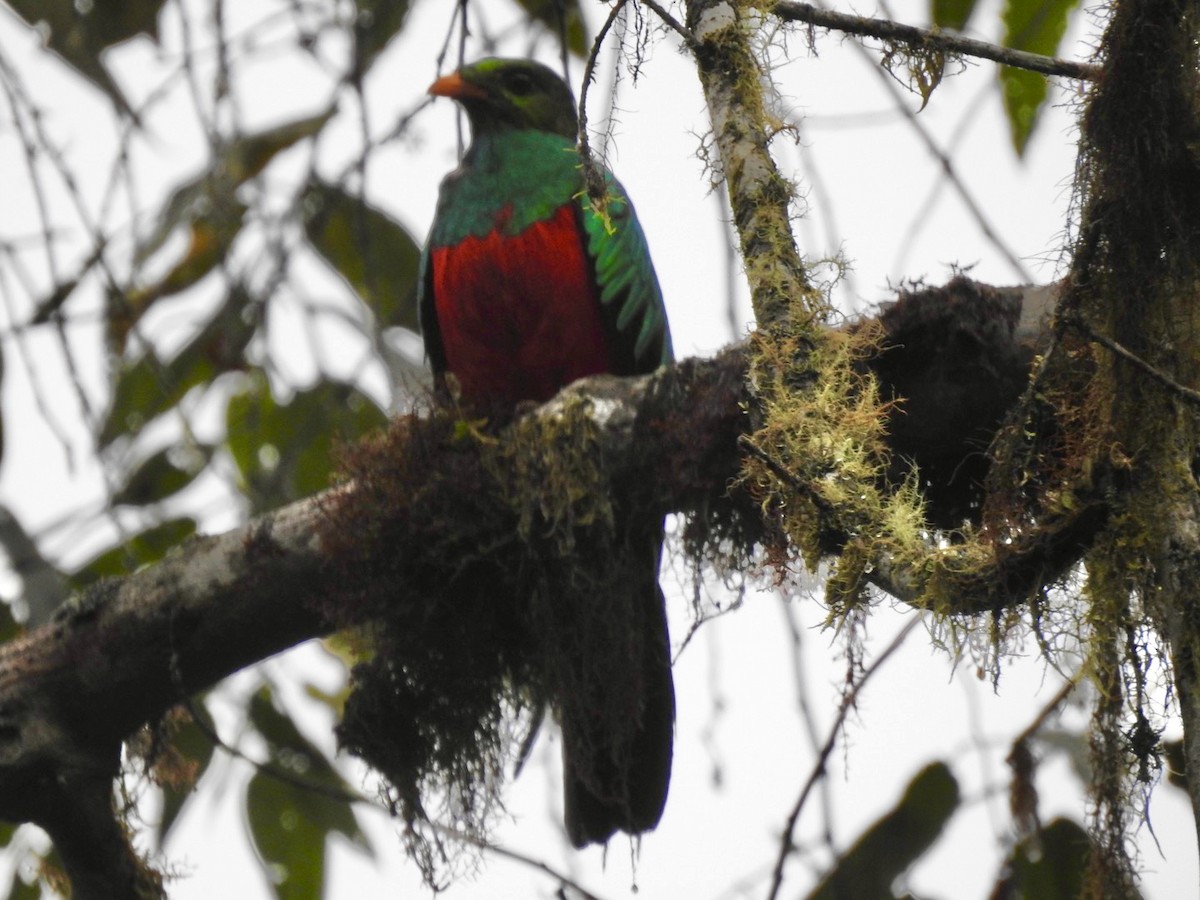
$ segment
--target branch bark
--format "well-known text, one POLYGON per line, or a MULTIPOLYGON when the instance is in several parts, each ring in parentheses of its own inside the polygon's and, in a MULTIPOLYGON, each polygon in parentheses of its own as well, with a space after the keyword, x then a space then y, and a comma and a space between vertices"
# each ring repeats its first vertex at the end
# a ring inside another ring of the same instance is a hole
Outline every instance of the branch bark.
MULTIPOLYGON (((356 504, 367 487, 351 482, 264 516, 225 535, 192 539, 159 564, 118 581, 104 583, 69 603, 47 624, 0 648, 0 818, 40 823, 55 838, 79 897, 154 896, 154 875, 133 858, 110 803, 122 740, 191 694, 256 661, 332 629, 326 599, 345 589, 346 558, 337 558, 326 511, 356 504)), ((579 382, 528 415, 554 423, 567 403, 584 397, 597 428, 594 451, 617 482, 635 486, 638 501, 658 509, 703 515, 715 504, 738 504, 729 492, 741 469, 740 439, 748 427, 747 352, 739 346, 708 360, 687 360, 653 375, 629 379, 602 376, 579 382)), ((931 578, 959 596, 958 613, 971 614, 1017 603, 1074 562, 1094 525, 1082 517, 1026 546, 1009 546, 998 552, 983 577, 963 577, 954 547, 937 549, 915 570, 900 563, 882 565, 870 576, 877 586, 918 605, 931 578)), ((1015 328, 1014 341, 1039 337, 1040 330, 1015 328)), ((388 546, 388 554, 421 554, 421 547, 388 546)), ((1040 309, 1045 295, 1030 291, 1029 307, 1040 309)), ((389 602, 405 602, 388 582, 389 602)), ((355 584, 354 590, 372 591, 371 583, 355 584)))
POLYGON ((220 536, 193 539, 169 558, 121 581, 103 583, 64 606, 48 623, 0 648, 0 817, 14 822, 33 821, 48 830, 63 859, 77 898, 84 900, 155 896, 157 877, 135 859, 113 810, 113 779, 118 773, 121 742, 145 722, 153 722, 180 699, 243 667, 328 630, 308 601, 322 590, 325 570, 315 528, 322 500, 313 497, 220 536))
POLYGON ((795 201, 795 187, 780 174, 769 152, 759 68, 750 48, 742 8, 725 0, 688 0, 686 23, 695 40, 691 45, 710 116, 721 169, 730 200, 758 328, 769 329, 789 319, 797 305, 803 305, 813 326, 826 312, 823 298, 813 289, 791 233, 791 206, 795 201))

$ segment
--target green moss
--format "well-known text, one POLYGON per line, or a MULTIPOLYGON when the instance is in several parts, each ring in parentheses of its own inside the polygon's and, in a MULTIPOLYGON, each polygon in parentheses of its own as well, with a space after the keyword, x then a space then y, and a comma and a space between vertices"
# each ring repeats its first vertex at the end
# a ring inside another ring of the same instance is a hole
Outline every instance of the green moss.
POLYGON ((811 571, 836 549, 836 561, 825 588, 832 610, 844 612, 864 595, 866 569, 881 557, 920 560, 928 547, 921 495, 912 482, 891 490, 883 479, 889 462, 885 430, 886 412, 873 377, 859 363, 876 348, 877 336, 866 328, 856 332, 808 331, 808 305, 798 306, 800 324, 794 334, 781 327, 756 334, 752 340, 752 379, 758 396, 761 425, 748 439, 757 452, 748 457, 742 479, 764 513, 778 521, 783 534, 811 571))

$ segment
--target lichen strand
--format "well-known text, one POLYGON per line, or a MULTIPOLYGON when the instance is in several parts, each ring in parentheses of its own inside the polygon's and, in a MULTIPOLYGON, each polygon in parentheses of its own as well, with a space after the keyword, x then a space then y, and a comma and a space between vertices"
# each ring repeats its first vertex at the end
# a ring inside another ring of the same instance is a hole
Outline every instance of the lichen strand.
MULTIPOLYGON (((833 552, 840 554, 826 587, 826 598, 835 614, 842 614, 862 596, 867 568, 882 555, 914 560, 922 555, 924 519, 921 498, 912 482, 890 491, 883 482, 889 461, 884 427, 888 407, 881 402, 874 378, 858 363, 876 349, 877 332, 865 328, 853 333, 830 331, 811 337, 805 328, 790 336, 782 327, 753 335, 751 349, 762 425, 748 438, 753 451, 747 458, 742 483, 756 498, 765 518, 774 521, 811 570, 833 552)), ((767 548, 775 563, 786 567, 791 548, 767 548)))
MULTIPOLYGON (((389 784, 386 798, 406 821, 408 849, 434 885, 453 874, 462 843, 447 843, 431 823, 441 822, 483 838, 500 809, 499 789, 514 748, 514 720, 523 710, 535 714, 548 703, 561 712, 588 703, 588 716, 610 734, 633 728, 641 671, 625 661, 637 657, 639 617, 623 607, 631 594, 620 590, 626 549, 619 536, 645 532, 617 526, 612 497, 628 499, 604 469, 589 401, 578 398, 563 402, 556 416, 526 416, 502 428, 463 420, 446 411, 397 419, 386 433, 344 452, 344 471, 355 487, 329 501, 321 537, 338 570, 339 592, 324 599, 326 616, 366 636, 371 656, 354 668, 352 690, 338 734, 341 744, 382 772, 389 784), (597 693, 585 686, 604 682, 604 708, 594 709, 597 693)), ((620 516, 637 517, 638 511, 623 505, 620 516)))
MULTIPOLYGON (((1100 49, 1104 69, 1083 116, 1076 201, 1081 211, 1072 269, 1060 316, 1061 334, 1074 343, 1096 334, 1120 345, 1175 383, 1195 386, 1200 376, 1200 167, 1196 152, 1198 79, 1196 4, 1177 0, 1118 0, 1100 49)), ((1200 430, 1194 405, 1165 382, 1098 344, 1086 407, 1093 419, 1092 432, 1105 434, 1092 451, 1096 470, 1106 472, 1114 507, 1106 530, 1087 558, 1089 670, 1099 696, 1093 719, 1093 832, 1104 852, 1093 855, 1091 897, 1120 897, 1132 894, 1133 866, 1128 854, 1130 798, 1154 764, 1157 736, 1144 702, 1146 670, 1165 661, 1131 637, 1152 624, 1172 647, 1176 695, 1186 699, 1197 689, 1192 661, 1200 649, 1200 633, 1180 611, 1192 607, 1195 582, 1200 576, 1200 533, 1194 462, 1200 451, 1200 430)), ((1187 744, 1196 744, 1200 722, 1184 701, 1181 705, 1187 744)), ((1193 810, 1200 815, 1200 791, 1192 789, 1193 810)))

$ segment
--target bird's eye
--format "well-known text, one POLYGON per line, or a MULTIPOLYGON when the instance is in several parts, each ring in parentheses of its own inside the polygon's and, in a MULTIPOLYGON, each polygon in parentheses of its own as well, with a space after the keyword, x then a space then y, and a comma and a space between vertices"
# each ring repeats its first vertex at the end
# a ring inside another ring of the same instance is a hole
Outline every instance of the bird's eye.
POLYGON ((519 72, 513 74, 508 81, 508 86, 511 93, 519 97, 527 96, 533 91, 534 87, 532 80, 527 74, 519 72))

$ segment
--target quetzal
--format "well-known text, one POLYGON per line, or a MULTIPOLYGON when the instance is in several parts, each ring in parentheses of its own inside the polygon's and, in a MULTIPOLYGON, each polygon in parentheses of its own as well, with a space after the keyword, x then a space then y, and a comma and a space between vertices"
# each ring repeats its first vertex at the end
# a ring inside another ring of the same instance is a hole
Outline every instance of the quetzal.
MULTIPOLYGON (((422 261, 419 307, 426 351, 437 379, 453 372, 465 402, 481 407, 546 400, 575 379, 598 373, 628 375, 651 372, 673 358, 663 300, 641 227, 619 183, 605 170, 607 203, 604 215, 596 212, 586 196, 581 157, 576 148, 577 116, 570 88, 549 68, 528 60, 484 59, 432 83, 430 94, 454 98, 465 109, 473 137, 460 166, 442 181, 436 213, 422 261)), ((657 826, 665 804, 671 768, 675 706, 666 618, 658 577, 663 525, 661 515, 622 515, 618 509, 613 568, 623 574, 605 580, 602 615, 624 616, 629 656, 597 654, 607 672, 588 671, 582 698, 557 698, 563 736, 565 821, 574 846, 606 842, 617 829, 635 835, 657 826), (630 695, 616 700, 618 727, 614 728, 609 677, 630 695)))

